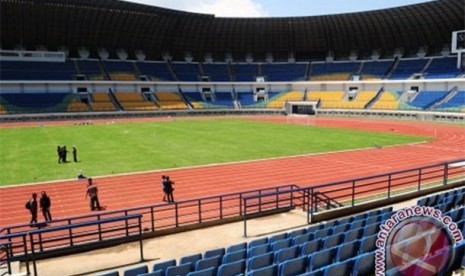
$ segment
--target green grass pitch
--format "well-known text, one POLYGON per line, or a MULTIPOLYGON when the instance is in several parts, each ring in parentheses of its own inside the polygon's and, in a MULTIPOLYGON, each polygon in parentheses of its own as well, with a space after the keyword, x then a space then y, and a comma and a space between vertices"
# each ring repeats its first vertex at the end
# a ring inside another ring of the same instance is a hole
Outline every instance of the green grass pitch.
POLYGON ((63 179, 75 178, 81 168, 86 176, 92 176, 170 168, 235 161, 286 156, 311 153, 354 149, 379 145, 383 146, 423 141, 427 138, 393 134, 325 128, 312 126, 302 126, 228 119, 210 119, 206 120, 183 120, 164 122, 119 123, 111 124, 10 128, 0 129, 0 184, 4 185, 63 179), (72 160, 71 147, 77 145, 79 163, 58 164, 56 149, 58 145, 66 145, 69 151, 68 160, 72 160))

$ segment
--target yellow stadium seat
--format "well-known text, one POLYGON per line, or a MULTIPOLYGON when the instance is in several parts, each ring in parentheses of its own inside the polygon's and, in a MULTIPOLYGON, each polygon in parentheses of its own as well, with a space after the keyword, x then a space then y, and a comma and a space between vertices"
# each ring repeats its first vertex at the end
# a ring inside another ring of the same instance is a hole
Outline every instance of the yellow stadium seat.
POLYGON ((109 94, 105 92, 95 92, 93 93, 92 94, 92 98, 93 100, 90 105, 92 110, 95 111, 114 111, 117 109, 116 108, 109 97, 109 94))
POLYGON ((3 105, 0 105, 0 114, 6 114, 7 112, 3 105))
POLYGON ((303 100, 304 92, 300 91, 290 91, 285 93, 281 94, 276 98, 270 101, 267 105, 268 108, 283 108, 286 102, 291 101, 301 101, 303 100))
POLYGON ((184 101, 179 93, 175 92, 156 92, 155 95, 157 99, 157 102, 161 109, 167 110, 174 109, 188 109, 187 105, 184 101))
POLYGON ((114 94, 116 98, 123 108, 125 110, 139 111, 140 110, 157 110, 158 108, 153 102, 149 101, 142 97, 143 96, 139 93, 133 92, 118 92, 114 94))
POLYGON ((311 76, 311 81, 344 81, 349 80, 349 79, 351 75, 350 73, 335 73, 331 74, 327 74, 323 75, 311 76))
POLYGON ((128 73, 109 73, 111 80, 118 81, 133 81, 137 80, 136 76, 134 74, 128 73))
POLYGON ((376 109, 381 110, 379 109, 386 110, 395 110, 399 109, 399 97, 396 92, 388 91, 383 91, 383 92, 379 98, 371 107, 371 109, 376 109))

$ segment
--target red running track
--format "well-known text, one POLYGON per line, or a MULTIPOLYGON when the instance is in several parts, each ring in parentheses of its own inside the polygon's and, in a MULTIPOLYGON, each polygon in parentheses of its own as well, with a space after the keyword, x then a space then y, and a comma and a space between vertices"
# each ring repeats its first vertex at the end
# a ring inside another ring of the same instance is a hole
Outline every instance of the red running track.
MULTIPOLYGON (((312 124, 329 127, 368 130, 373 131, 420 135, 435 137, 431 142, 378 149, 374 148, 349 151, 262 160, 179 169, 94 178, 100 189, 100 201, 110 210, 153 204, 162 202, 161 175, 168 174, 175 182, 175 200, 181 200, 253 189, 272 187, 285 184, 296 184, 300 186, 314 185, 393 171, 465 158, 465 130, 464 126, 416 122, 354 119, 332 118, 317 118, 310 120, 312 124)), ((10 224, 24 223, 29 221, 29 214, 24 205, 31 193, 46 190, 52 199, 52 214, 54 218, 90 214, 88 200, 84 199, 87 182, 72 180, 30 185, 0 188, 0 227, 10 224)), ((248 117, 243 119, 286 123, 286 117, 248 117)), ((302 119, 302 124, 308 123, 306 119, 302 119)), ((297 118, 293 123, 299 123, 297 118)), ((70 124, 68 121, 60 124, 70 124)), ((39 220, 43 219, 39 213, 39 220)))

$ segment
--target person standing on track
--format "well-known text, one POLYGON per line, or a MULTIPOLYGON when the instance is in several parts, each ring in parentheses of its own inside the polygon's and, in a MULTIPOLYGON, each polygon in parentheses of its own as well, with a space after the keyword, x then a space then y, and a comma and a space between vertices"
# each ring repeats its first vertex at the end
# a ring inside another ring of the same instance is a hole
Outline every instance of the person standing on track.
POLYGON ((162 189, 164 194, 162 200, 163 202, 167 201, 168 192, 168 188, 167 184, 166 177, 165 175, 162 175, 162 189))
POLYGON ((37 198, 37 194, 35 193, 33 193, 31 199, 26 203, 26 207, 30 212, 31 214, 30 227, 34 227, 37 222, 37 215, 38 209, 37 198))
POLYGON ((173 194, 174 188, 173 189, 174 182, 170 180, 169 176, 166 176, 166 187, 168 199, 168 202, 174 202, 174 198, 173 194))
POLYGON ((90 199, 90 205, 91 211, 98 210, 102 209, 101 208, 98 197, 98 189, 96 185, 93 182, 92 178, 89 178, 88 180, 88 184, 86 194, 86 200, 89 195, 90 199))
POLYGON ((47 195, 45 191, 42 191, 41 193, 40 204, 40 208, 42 211, 42 213, 46 222, 48 222, 52 220, 50 209, 51 205, 51 201, 49 196, 47 195))

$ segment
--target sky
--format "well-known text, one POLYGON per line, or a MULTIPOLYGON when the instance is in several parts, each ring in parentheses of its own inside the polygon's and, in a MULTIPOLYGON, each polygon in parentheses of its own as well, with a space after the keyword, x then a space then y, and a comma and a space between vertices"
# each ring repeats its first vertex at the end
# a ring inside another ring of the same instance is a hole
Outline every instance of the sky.
POLYGON ((213 14, 219 17, 275 17, 298 16, 307 16, 333 14, 363 11, 380 9, 434 1, 432 0, 125 0, 125 1, 145 4, 179 10, 200 13, 213 14))

